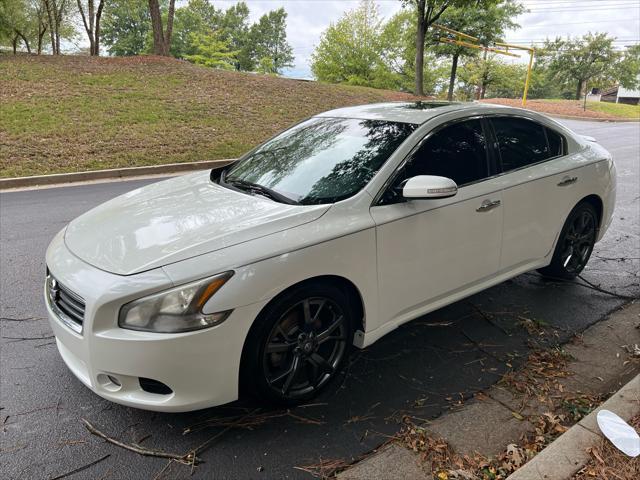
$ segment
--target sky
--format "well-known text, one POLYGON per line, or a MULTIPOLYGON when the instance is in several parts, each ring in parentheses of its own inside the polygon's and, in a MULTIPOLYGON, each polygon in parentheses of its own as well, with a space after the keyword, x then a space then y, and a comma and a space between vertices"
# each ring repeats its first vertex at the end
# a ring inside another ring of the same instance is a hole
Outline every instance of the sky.
MULTIPOLYGON (((531 41, 542 42, 546 37, 553 38, 560 36, 580 36, 589 32, 606 32, 618 39, 614 45, 621 48, 630 44, 640 43, 640 0, 520 0, 529 11, 518 17, 517 21, 522 28, 507 33, 506 42, 530 45, 531 41)), ((287 13, 287 36, 295 54, 295 66, 283 73, 287 76, 299 78, 311 78, 310 65, 310 56, 318 42, 321 34, 332 22, 336 22, 346 11, 356 8, 359 0, 245 0, 250 10, 251 21, 255 21, 262 15, 270 10, 284 7, 287 13)), ((402 7, 401 0, 377 0, 381 17, 388 19, 402 7)), ((212 3, 218 8, 228 8, 238 0, 213 0, 212 3)))

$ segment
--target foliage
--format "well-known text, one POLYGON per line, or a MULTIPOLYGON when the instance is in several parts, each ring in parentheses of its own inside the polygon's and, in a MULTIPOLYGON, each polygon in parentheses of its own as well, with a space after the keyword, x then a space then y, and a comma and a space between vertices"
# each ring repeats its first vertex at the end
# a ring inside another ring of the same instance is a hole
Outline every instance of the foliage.
MULTIPOLYGON (((488 46, 497 41, 504 41, 503 36, 506 30, 520 27, 513 19, 525 10, 524 6, 515 0, 499 0, 495 3, 481 4, 464 7, 453 7, 446 10, 438 21, 438 24, 454 30, 459 31, 477 38, 480 45, 488 46)), ((454 89, 459 57, 474 57, 479 54, 479 50, 464 46, 438 42, 439 38, 446 34, 441 31, 435 31, 429 41, 434 44, 432 48, 438 56, 452 57, 452 65, 449 82, 449 101, 454 89)))
POLYGON ((486 7, 497 1, 495 0, 400 0, 406 6, 410 6, 416 20, 415 42, 416 48, 415 71, 415 91, 416 95, 422 95, 424 89, 423 80, 424 64, 425 42, 427 30, 445 13, 447 9, 457 7, 463 8, 480 7, 486 7))
POLYGON ((614 38, 610 37, 605 33, 590 33, 580 38, 557 38, 552 41, 546 41, 543 49, 539 55, 539 60, 548 70, 554 80, 575 85, 575 98, 579 99, 586 82, 588 82, 590 87, 605 87, 614 82, 619 67, 620 53, 615 50, 613 44, 614 38))
POLYGON ((626 88, 631 89, 640 89, 640 44, 627 47, 621 60, 618 65, 618 78, 621 85, 626 88))
POLYGON ((256 61, 254 49, 250 35, 249 12, 248 6, 244 2, 240 2, 235 5, 230 7, 220 16, 219 25, 221 33, 225 39, 229 42, 231 49, 238 52, 235 62, 235 69, 239 71, 252 71, 255 67, 256 61))
POLYGON ((188 4, 182 7, 177 8, 175 13, 174 28, 172 39, 171 51, 172 55, 178 58, 184 58, 188 55, 194 55, 197 51, 197 45, 194 45, 194 39, 200 36, 205 36, 213 30, 218 30, 219 28, 221 13, 213 5, 206 0, 189 0, 188 4))
MULTIPOLYGON (((412 91, 414 86, 416 47, 415 43, 416 27, 412 12, 407 9, 403 9, 398 12, 385 24, 381 35, 382 51, 382 61, 390 75, 385 82, 375 82, 383 83, 385 87, 406 91, 412 91)), ((423 87, 426 94, 435 94, 438 86, 442 81, 446 74, 447 67, 441 63, 431 51, 426 51, 423 72, 423 87)))
POLYGON ((122 56, 138 55, 150 49, 150 18, 147 0, 111 0, 103 13, 102 26, 102 40, 111 55, 122 56))
POLYGON ((262 59, 270 58, 270 71, 264 72, 279 74, 284 68, 293 66, 293 51, 286 38, 286 20, 287 14, 283 7, 262 15, 258 22, 252 26, 250 34, 251 41, 255 58, 260 60, 262 70, 269 64, 262 59))
POLYGON ((192 34, 192 38, 191 43, 196 51, 196 53, 185 56, 185 59, 197 64, 213 68, 218 68, 232 71, 235 67, 235 63, 238 52, 230 50, 230 42, 222 38, 220 34, 216 32, 206 34, 200 33, 192 34))
MULTIPOLYGON (((382 38, 383 29, 377 6, 373 0, 362 0, 356 9, 346 12, 334 25, 333 23, 322 33, 319 44, 311 57, 311 68, 314 75, 318 80, 333 83, 344 83, 353 85, 386 86, 390 72, 382 60, 385 48, 382 38)), ((386 34, 385 39, 392 39, 397 32, 392 30, 386 34)), ((396 51, 392 49, 390 54, 388 50, 385 58, 391 58, 396 51)), ((397 29, 404 28, 399 20, 395 25, 397 29)), ((398 44, 394 43, 397 51, 398 44)))

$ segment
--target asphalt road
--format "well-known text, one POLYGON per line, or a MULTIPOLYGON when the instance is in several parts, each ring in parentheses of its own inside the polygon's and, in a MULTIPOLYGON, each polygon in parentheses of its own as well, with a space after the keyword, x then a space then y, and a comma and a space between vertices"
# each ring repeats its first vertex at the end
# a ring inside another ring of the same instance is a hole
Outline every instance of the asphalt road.
MULTIPOLYGON (((201 455, 205 463, 195 468, 192 478, 310 478, 309 474, 293 467, 317 464, 322 460, 355 458, 382 443, 387 435, 397 432, 403 414, 426 420, 437 416, 471 394, 496 382, 510 367, 517 367, 527 355, 532 341, 564 341, 626 302, 623 298, 599 292, 576 283, 545 282, 536 272, 524 275, 417 320, 393 332, 368 349, 355 352, 340 379, 314 404, 293 410, 294 417, 283 412, 261 410, 248 417, 253 429, 216 427, 226 416, 243 415, 260 406, 243 403, 186 414, 159 414, 113 405, 90 392, 67 370, 57 352, 46 320, 42 297, 45 249, 52 236, 74 217, 109 198, 154 180, 110 183, 0 194, 1 349, 0 356, 0 423, 3 429, 0 457, 0 477, 15 479, 50 479, 101 460, 67 478, 152 479, 189 477, 190 467, 174 464, 162 472, 168 461, 158 458, 144 457, 109 444, 87 432, 80 419, 85 418, 115 439, 182 454, 223 432, 201 455), (527 332, 521 323, 524 317, 549 326, 543 334, 527 332), (191 433, 184 434, 186 428, 197 425, 191 433)), ((596 249, 583 278, 619 295, 640 297, 639 173, 640 123, 565 122, 578 132, 594 136, 613 153, 618 169, 619 198, 613 226, 596 249)))

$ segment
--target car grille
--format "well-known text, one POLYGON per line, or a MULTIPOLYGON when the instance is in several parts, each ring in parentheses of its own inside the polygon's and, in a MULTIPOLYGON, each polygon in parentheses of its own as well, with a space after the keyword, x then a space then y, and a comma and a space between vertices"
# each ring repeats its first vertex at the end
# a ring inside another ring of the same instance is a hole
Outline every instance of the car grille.
POLYGON ((85 302, 81 297, 57 281, 53 276, 48 274, 46 282, 47 297, 51 308, 64 324, 78 333, 82 332, 85 310, 85 302))

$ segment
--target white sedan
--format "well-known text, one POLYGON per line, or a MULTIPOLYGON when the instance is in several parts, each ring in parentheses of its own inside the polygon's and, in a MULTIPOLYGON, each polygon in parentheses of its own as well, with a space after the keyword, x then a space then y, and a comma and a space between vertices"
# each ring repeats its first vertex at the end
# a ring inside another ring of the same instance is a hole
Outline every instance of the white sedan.
POLYGON ((306 401, 318 393, 339 371, 351 347, 364 348, 404 323, 529 270, 567 279, 578 276, 612 220, 617 179, 610 154, 590 138, 577 135, 555 121, 529 111, 490 105, 419 102, 378 104, 332 110, 300 122, 224 168, 182 176, 140 188, 105 203, 80 216, 55 236, 47 251, 46 304, 60 354, 72 372, 95 393, 117 403, 156 411, 186 411, 228 403, 245 390, 266 401, 290 404, 306 401))

